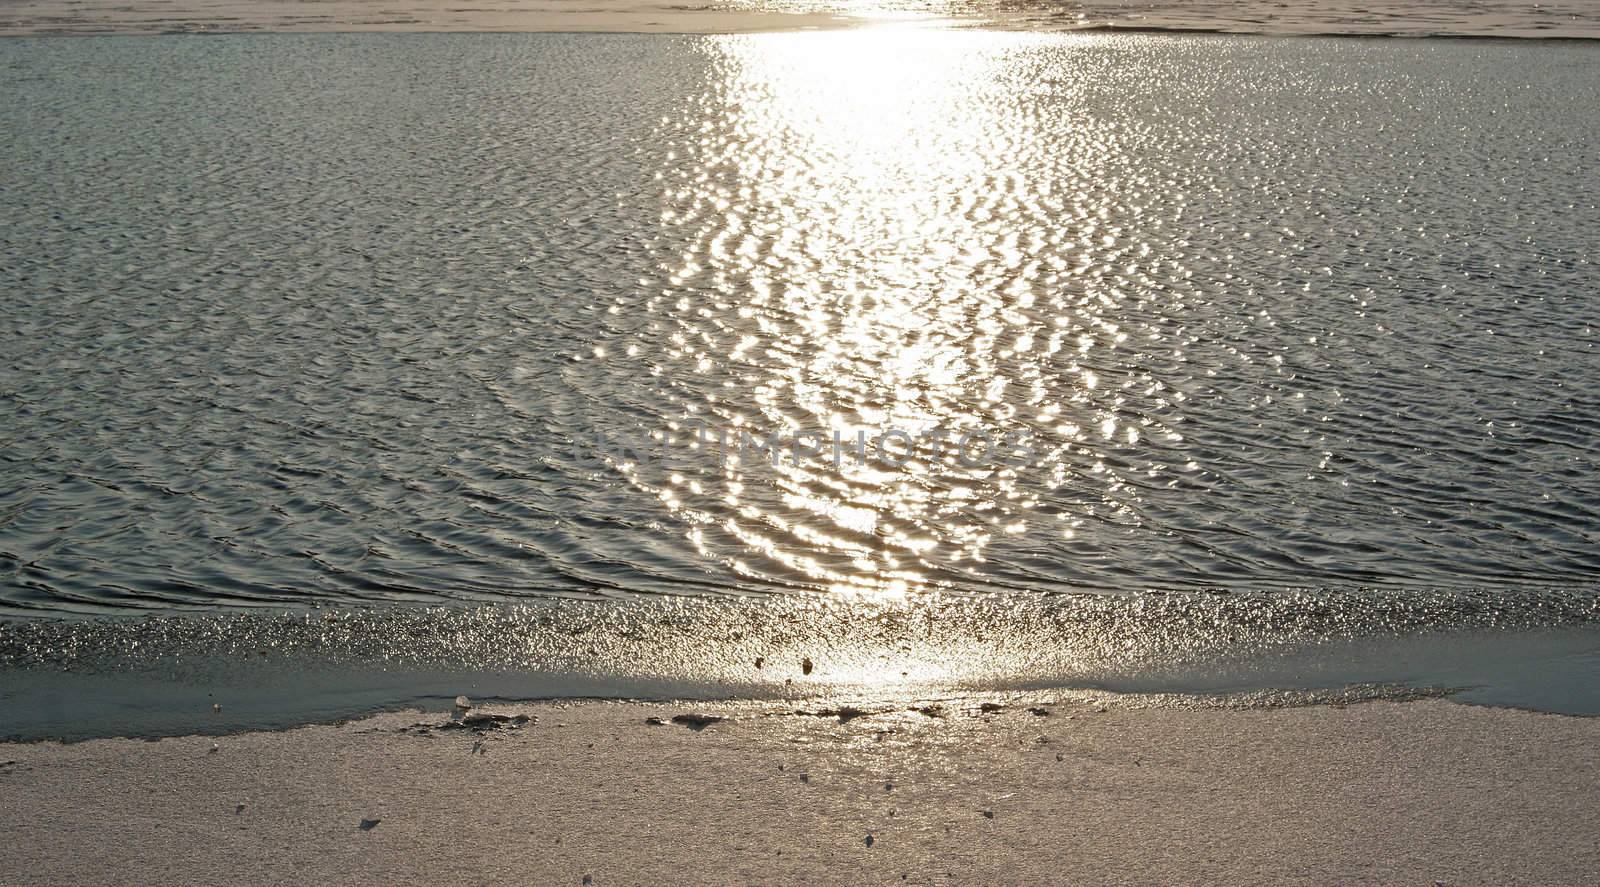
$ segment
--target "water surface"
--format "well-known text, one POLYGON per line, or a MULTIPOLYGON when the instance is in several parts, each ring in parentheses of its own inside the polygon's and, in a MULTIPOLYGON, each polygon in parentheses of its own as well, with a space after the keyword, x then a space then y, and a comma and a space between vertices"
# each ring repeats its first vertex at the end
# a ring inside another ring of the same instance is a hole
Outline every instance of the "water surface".
MULTIPOLYGON (((958 600, 1012 601, 1024 613, 1044 595, 1226 592, 1266 603, 1266 626, 1310 619, 1365 631, 1492 627, 1499 608, 1534 628, 1587 622, 1600 569, 1595 268, 1597 121, 1586 97, 1600 90, 1592 46, 872 30, 726 37, 365 35, 7 41, 0 62, 1 202, 0 607, 15 616, 530 603, 558 598, 834 600, 869 623, 873 606, 944 612, 958 600), (1011 462, 894 445, 867 458, 724 453, 707 433, 770 435, 1027 435, 1028 459, 1011 462)), ((1051 620, 1007 620, 1008 630, 1049 646, 1051 620)), ((1252 616, 1230 644, 1252 650, 1273 639, 1252 616)))

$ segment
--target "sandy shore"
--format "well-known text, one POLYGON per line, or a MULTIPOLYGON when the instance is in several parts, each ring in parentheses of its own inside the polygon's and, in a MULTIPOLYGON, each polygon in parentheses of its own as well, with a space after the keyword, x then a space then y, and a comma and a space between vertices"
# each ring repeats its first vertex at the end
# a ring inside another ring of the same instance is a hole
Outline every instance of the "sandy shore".
POLYGON ((302 883, 557 884, 818 883, 1593 884, 1599 879, 1600 721, 1469 706, 1440 700, 1262 710, 1142 708, 1115 701, 1048 703, 1041 717, 1027 702, 981 713, 973 700, 928 715, 898 706, 843 722, 835 714, 796 714, 791 706, 700 708, 733 718, 701 729, 645 721, 690 710, 674 705, 588 703, 492 709, 536 720, 483 731, 438 729, 446 716, 404 711, 342 725, 228 736, 0 745, 0 816, 7 825, 0 866, 7 884, 302 883))
POLYGON ((851 27, 889 22, 1043 30, 1134 29, 1285 35, 1318 34, 1600 39, 1600 8, 1588 0, 1557 0, 1535 5, 1505 0, 1386 0, 1167 0, 1077 0, 1073 2, 994 0, 876 0, 864 3, 839 0, 728 0, 712 3, 683 3, 672 0, 599 0, 579 5, 556 0, 515 0, 505 3, 465 4, 431 0, 155 0, 0 0, 0 35, 383 31, 729 33, 851 27))

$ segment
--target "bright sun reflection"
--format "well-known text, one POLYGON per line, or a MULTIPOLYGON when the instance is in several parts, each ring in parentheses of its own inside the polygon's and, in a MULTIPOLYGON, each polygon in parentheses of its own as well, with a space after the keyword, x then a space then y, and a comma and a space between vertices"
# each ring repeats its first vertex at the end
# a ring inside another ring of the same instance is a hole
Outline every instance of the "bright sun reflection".
MULTIPOLYGON (((664 137, 674 141, 673 165, 657 173, 666 188, 660 226, 675 252, 660 256, 665 288, 647 304, 678 366, 693 366, 695 379, 670 381, 684 420, 756 432, 932 433, 1000 435, 1018 429, 1047 432, 1035 481, 1061 483, 1050 470, 1052 451, 1073 441, 1053 429, 1064 415, 1082 416, 1080 383, 1062 384, 1047 364, 1075 344, 1068 333, 1081 326, 1057 313, 1071 231, 1055 216, 1074 195, 1055 191, 1052 165, 1082 164, 1093 150, 1043 158, 1029 57, 1040 45, 1027 35, 882 27, 853 31, 736 36, 705 42, 720 77, 686 120, 662 120, 664 137)), ((980 563, 994 538, 1026 532, 1034 498, 1015 467, 993 459, 966 465, 922 440, 899 466, 880 459, 732 460, 689 484, 677 479, 653 488, 672 512, 696 526, 690 536, 701 551, 744 575, 822 588, 844 595, 892 599, 950 584, 980 563)))

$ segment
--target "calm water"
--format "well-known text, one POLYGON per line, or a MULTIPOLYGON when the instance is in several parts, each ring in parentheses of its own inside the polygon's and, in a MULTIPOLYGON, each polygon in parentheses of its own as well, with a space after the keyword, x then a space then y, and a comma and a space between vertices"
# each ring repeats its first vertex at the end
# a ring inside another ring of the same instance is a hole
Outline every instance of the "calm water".
MULTIPOLYGON (((1261 603, 1222 633, 1258 644, 1283 624, 1490 628, 1507 612, 1532 625, 1592 619, 1600 559, 1600 354, 1595 349, 1600 118, 1600 52, 1595 46, 872 31, 722 37, 359 35, 7 41, 0 45, 0 294, 0 607, 16 615, 676 596, 820 602, 906 614, 971 597, 999 612, 1034 612, 1044 592, 1230 591, 1261 603), (710 440, 739 432, 867 436, 867 457, 724 451, 710 440), (1028 459, 999 460, 1004 435, 1026 435, 1028 459), (970 436, 961 457, 918 435, 970 436)), ((1143 637, 1136 606, 1117 630, 1143 637)))

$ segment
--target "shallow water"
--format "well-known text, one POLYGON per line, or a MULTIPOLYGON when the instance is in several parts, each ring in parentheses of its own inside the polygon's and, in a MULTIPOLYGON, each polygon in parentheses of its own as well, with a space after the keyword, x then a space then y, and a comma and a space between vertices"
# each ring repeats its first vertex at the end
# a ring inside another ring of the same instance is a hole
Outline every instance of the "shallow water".
MULTIPOLYGON (((1600 521, 1600 358, 1594 347, 1595 170, 1600 57, 1588 46, 873 30, 727 37, 356 35, 7 41, 0 62, 1 202, 0 607, 15 615, 606 598, 797 596, 942 614, 962 598, 1026 603, 1040 593, 1212 589, 1259 594, 1288 616, 1230 636, 1241 651, 1272 644, 1271 626, 1314 612, 1330 625, 1377 609, 1371 628, 1478 629, 1483 600, 1548 627, 1592 619, 1600 521), (738 444, 780 433, 778 458, 738 444)), ((1052 634, 1012 621, 1016 634, 1049 645, 1052 634)))
POLYGON ((1600 89, 1593 48, 855 32, 715 38, 560 37, 301 37, 15 43, 7 58, 4 287, 4 602, 15 610, 116 610, 187 605, 498 599, 554 594, 813 592, 899 596, 947 590, 1364 585, 1485 586, 1588 585, 1600 574, 1600 474, 1594 471, 1600 395, 1592 262, 1600 216, 1590 191, 1600 127, 1573 99, 1600 89), (842 432, 845 456, 747 453, 692 450, 696 419, 705 433, 842 432), (1022 467, 953 444, 964 433, 1028 433, 1035 456, 1022 467), (878 434, 949 431, 947 450, 893 466, 906 441, 878 434), (671 434, 665 457, 605 451, 671 434))

